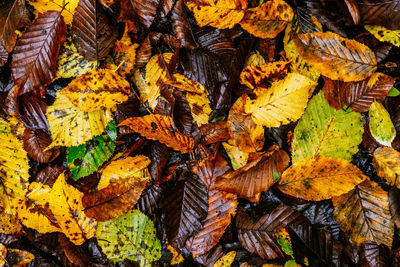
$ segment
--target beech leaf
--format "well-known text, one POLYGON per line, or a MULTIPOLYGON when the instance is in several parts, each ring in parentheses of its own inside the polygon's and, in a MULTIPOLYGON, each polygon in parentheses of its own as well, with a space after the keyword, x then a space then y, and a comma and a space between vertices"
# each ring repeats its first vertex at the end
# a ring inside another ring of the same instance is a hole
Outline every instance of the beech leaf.
POLYGON ((400 188, 400 179, 398 179, 400 176, 400 152, 397 151, 390 147, 378 147, 375 151, 373 155, 373 163, 378 175, 386 180, 387 184, 400 188))
POLYGON ((374 102, 371 106, 368 113, 370 121, 369 122, 369 127, 371 134, 378 143, 385 146, 391 146, 392 142, 396 136, 396 130, 391 120, 390 115, 383 105, 379 102, 374 102))

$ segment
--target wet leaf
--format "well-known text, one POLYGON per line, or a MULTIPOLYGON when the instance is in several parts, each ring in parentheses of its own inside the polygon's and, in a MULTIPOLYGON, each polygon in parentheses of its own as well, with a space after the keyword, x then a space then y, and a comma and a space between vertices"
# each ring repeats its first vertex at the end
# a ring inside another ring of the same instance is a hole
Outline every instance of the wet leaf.
POLYGON ((66 238, 64 234, 58 234, 58 241, 63 249, 65 255, 69 261, 76 265, 80 266, 84 266, 89 264, 90 258, 89 253, 84 245, 78 246, 75 245, 66 238))
POLYGON ((119 1, 120 6, 120 12, 117 18, 119 22, 123 20, 129 19, 133 21, 137 20, 145 29, 149 28, 153 22, 157 13, 157 9, 159 5, 160 0, 153 0, 144 2, 140 1, 123 0, 119 1))
POLYGON ((362 266, 370 267, 377 266, 390 266, 391 263, 390 250, 387 246, 381 244, 381 245, 376 244, 375 242, 368 241, 361 244, 360 253, 360 260, 359 264, 362 266))
POLYGON ((213 267, 230 267, 232 264, 236 256, 236 251, 233 251, 229 252, 225 255, 219 259, 214 263, 213 267))
POLYGON ((371 0, 364 0, 362 1, 358 1, 359 6, 361 23, 365 25, 381 25, 386 27, 392 30, 396 30, 400 29, 400 15, 398 11, 399 9, 399 0, 390 1, 386 0, 381 1, 371 0))
POLYGON ((160 241, 156 236, 156 230, 152 221, 138 210, 133 210, 120 217, 107 221, 98 223, 96 234, 99 244, 109 260, 115 262, 119 262, 128 259, 138 262, 140 266, 151 266, 151 263, 158 260, 161 256, 161 245, 160 241))
POLYGON ((34 130, 27 128, 26 127, 23 138, 24 144, 24 148, 28 153, 28 155, 38 162, 45 163, 50 162, 57 158, 60 153, 59 147, 53 147, 52 149, 44 151, 52 142, 51 138, 42 130, 38 129, 39 130, 34 130))
POLYGON ((171 14, 172 25, 177 38, 181 41, 182 46, 191 49, 196 48, 198 45, 195 40, 188 20, 187 13, 184 2, 183 0, 177 0, 171 14))
POLYGON ((390 115, 383 105, 379 102, 375 102, 371 104, 368 115, 370 120, 369 123, 369 128, 372 135, 376 141, 382 145, 387 146, 391 146, 392 142, 396 136, 396 131, 390 117, 390 115))
POLYGON ((366 180, 351 191, 338 197, 334 197, 332 200, 335 210, 334 216, 341 226, 341 228, 346 234, 353 246, 359 247, 364 241, 374 241, 378 244, 383 244, 389 246, 391 246, 393 238, 393 224, 391 221, 388 199, 388 193, 384 191, 374 182, 366 180))
POLYGON ((313 157, 309 157, 299 161, 292 165, 283 173, 279 183, 280 190, 289 195, 301 198, 308 200, 317 201, 331 198, 348 192, 367 178, 358 168, 347 161, 342 159, 331 158, 323 156, 315 156, 313 157))
POLYGON ((358 146, 362 140, 363 130, 362 115, 355 112, 350 109, 344 110, 345 109, 336 110, 330 107, 322 92, 320 92, 312 98, 308 105, 304 114, 295 128, 292 146, 292 159, 293 163, 311 156, 317 155, 321 155, 329 157, 346 159, 350 161, 352 157, 358 150, 358 146))
POLYGON ((19 101, 20 110, 19 119, 27 128, 36 129, 48 129, 49 127, 45 114, 47 109, 47 105, 44 101, 37 97, 31 94, 24 94, 19 98, 20 102, 19 101))
POLYGON ((150 217, 151 216, 155 213, 158 208, 160 200, 163 194, 162 188, 158 185, 153 185, 143 192, 138 201, 136 204, 135 208, 139 210, 144 214, 150 217))
POLYGON ((400 179, 398 180, 400 176, 400 152, 397 151, 390 147, 380 147, 375 150, 374 155, 373 163, 378 175, 386 180, 387 184, 400 188, 400 179))
POLYGON ((8 263, 18 267, 23 266, 25 266, 31 263, 35 258, 34 254, 30 253, 30 252, 18 249, 13 249, 9 248, 8 250, 7 257, 9 257, 14 260, 13 261, 8 263))
POLYGON ((195 258, 195 261, 207 267, 212 267, 216 261, 225 255, 227 254, 222 250, 222 249, 220 245, 217 245, 207 253, 199 256, 195 258))
POLYGON ((34 13, 37 15, 41 13, 45 13, 45 12, 53 10, 61 12, 61 14, 64 18, 66 24, 71 24, 73 19, 73 15, 77 6, 78 6, 79 0, 70 0, 66 6, 66 0, 50 0, 52 1, 44 0, 29 0, 29 2, 35 9, 34 13))
POLYGON ((246 165, 248 161, 249 155, 249 153, 241 151, 238 147, 228 144, 230 143, 224 142, 222 144, 224 148, 230 159, 232 166, 233 169, 236 170, 246 165))
POLYGON ((152 115, 147 115, 143 117, 136 117, 130 118, 122 122, 119 126, 127 125, 132 131, 137 132, 149 139, 157 140, 169 147, 173 148, 174 150, 178 150, 183 153, 187 153, 193 150, 194 143, 193 139, 182 134, 178 130, 174 124, 172 117, 154 114, 152 115))
POLYGON ((294 40, 296 49, 303 59, 323 75, 333 80, 341 80, 346 82, 363 80, 371 75, 376 69, 376 59, 374 53, 366 46, 354 40, 347 39, 342 37, 337 34, 330 32, 323 33, 321 32, 312 32, 314 33, 300 34, 294 40))

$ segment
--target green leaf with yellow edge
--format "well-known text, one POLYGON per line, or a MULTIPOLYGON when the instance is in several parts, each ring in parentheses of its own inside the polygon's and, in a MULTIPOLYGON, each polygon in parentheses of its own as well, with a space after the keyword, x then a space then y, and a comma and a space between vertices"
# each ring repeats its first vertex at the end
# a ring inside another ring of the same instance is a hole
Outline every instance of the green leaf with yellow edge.
POLYGON ((112 161, 103 169, 102 175, 98 184, 98 191, 105 188, 114 181, 121 179, 132 178, 147 181, 151 178, 147 168, 150 163, 151 162, 149 158, 143 155, 138 155, 134 157, 128 156, 128 157, 112 161))
POLYGON ((62 11, 61 14, 64 18, 65 23, 67 24, 71 24, 73 20, 73 16, 75 11, 75 8, 78 6, 79 0, 29 0, 29 3, 35 8, 34 13, 36 17, 39 13, 43 13, 50 10, 61 11, 62 11))
POLYGON ((293 251, 292 244, 289 233, 287 231, 285 228, 280 228, 275 234, 275 235, 277 238, 278 243, 284 253, 290 256, 293 256, 293 251))
POLYGON ((56 96, 56 100, 53 105, 47 108, 46 115, 50 128, 51 135, 53 142, 48 148, 48 149, 55 146, 77 146, 86 142, 94 137, 103 133, 108 123, 114 119, 110 109, 105 109, 88 112, 82 111, 78 108, 64 95, 57 92, 56 96))
POLYGON ((124 78, 113 71, 108 69, 101 69, 97 70, 95 69, 89 71, 73 80, 73 81, 66 87, 58 92, 68 97, 73 104, 81 110, 87 112, 96 111, 105 108, 111 108, 126 101, 130 92, 130 85, 124 78))
POLYGON ((390 115, 383 105, 379 102, 375 102, 370 106, 369 113, 369 128, 372 135, 377 142, 385 146, 391 146, 392 142, 396 136, 396 131, 394 126, 391 120, 390 115))
POLYGON ((232 264, 236 256, 236 251, 231 251, 223 256, 214 263, 213 267, 230 267, 232 264))
POLYGON ((268 127, 278 127, 299 119, 302 115, 307 105, 309 96, 311 95, 317 83, 304 76, 297 73, 289 73, 284 79, 273 83, 270 88, 264 90, 257 94, 257 98, 253 100, 248 99, 245 105, 245 112, 252 115, 252 118, 256 124, 268 127))
POLYGON ((374 151, 373 158, 373 163, 378 175, 386 180, 389 185, 394 186, 400 188, 400 153, 394 149, 390 147, 379 147, 374 151))
POLYGON ((104 134, 96 136, 92 139, 81 145, 69 147, 67 151, 67 163, 71 171, 74 180, 77 180, 82 177, 87 176, 93 173, 107 160, 111 157, 114 152, 115 147, 115 143, 117 135, 116 128, 116 124, 114 120, 108 124, 105 130, 104 134))
POLYGON ((293 163, 311 156, 317 155, 321 155, 329 157, 345 159, 351 161, 353 156, 358 150, 358 146, 362 141, 362 137, 364 129, 362 121, 362 115, 349 109, 344 109, 336 110, 330 106, 325 99, 322 91, 321 91, 311 99, 302 118, 299 121, 294 131, 294 136, 292 146, 292 159, 293 163))
POLYGON ((97 65, 97 61, 89 61, 79 54, 74 44, 70 35, 67 35, 66 41, 65 41, 61 50, 58 58, 57 67, 56 78, 70 78, 80 76, 90 70, 94 69, 97 65))
POLYGON ((152 266, 152 262, 157 261, 161 256, 161 242, 156 236, 156 230, 152 221, 138 210, 133 210, 117 218, 107 221, 98 223, 97 228, 96 235, 98 243, 109 260, 116 262, 120 262, 126 259, 137 261, 140 266, 152 266))
POLYGON ((232 168, 235 170, 236 170, 246 165, 249 157, 249 153, 243 151, 237 147, 228 143, 229 142, 223 142, 222 144, 229 157, 231 161, 232 168))
POLYGON ((367 178, 358 168, 346 160, 321 156, 314 156, 302 160, 292 165, 284 171, 279 182, 279 189, 286 194, 307 200, 314 201, 318 201, 331 198, 348 192, 367 178))
POLYGON ((383 42, 388 42, 398 47, 400 47, 400 30, 390 30, 382 26, 376 25, 364 25, 365 29, 369 31, 376 38, 380 41, 383 42))

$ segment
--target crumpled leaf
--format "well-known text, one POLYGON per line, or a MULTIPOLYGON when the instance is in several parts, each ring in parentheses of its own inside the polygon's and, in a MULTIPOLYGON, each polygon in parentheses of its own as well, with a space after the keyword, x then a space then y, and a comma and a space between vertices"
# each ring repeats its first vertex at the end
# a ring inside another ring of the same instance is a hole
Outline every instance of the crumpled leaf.
POLYGON ((95 172, 105 161, 109 159, 113 153, 115 148, 115 143, 117 135, 115 124, 115 121, 111 121, 106 128, 104 134, 96 136, 92 139, 88 141, 84 144, 77 146, 72 146, 68 148, 67 153, 67 163, 75 181, 82 177, 87 176, 95 172))
POLYGON ((298 120, 302 115, 307 105, 308 99, 317 84, 306 77, 296 73, 289 73, 284 79, 273 83, 271 87, 260 92, 255 100, 250 101, 248 100, 245 105, 245 112, 252 115, 252 119, 259 125, 270 127, 277 127, 298 120))
POLYGON ((190 137, 181 134, 174 124, 172 117, 156 114, 152 114, 141 117, 137 117, 129 118, 117 126, 128 126, 132 131, 140 133, 143 136, 149 139, 156 140, 175 150, 179 150, 183 153, 187 153, 192 151, 194 144, 194 140, 190 137))
POLYGON ((114 262, 119 262, 128 259, 138 262, 140 266, 152 266, 152 262, 157 261, 161 256, 161 245, 160 241, 156 236, 156 230, 152 222, 148 217, 137 210, 132 210, 124 215, 108 221, 98 223, 96 234, 98 242, 108 259, 114 262))
POLYGON ((240 22, 240 26, 251 34, 259 38, 275 38, 286 26, 292 20, 294 15, 293 11, 289 5, 285 2, 281 0, 271 0, 273 1, 268 1, 257 7, 253 8, 249 8, 246 12, 244 18, 240 22))
POLYGON ((73 80, 67 87, 59 91, 59 93, 67 96, 72 103, 82 111, 89 112, 99 110, 105 108, 112 108, 116 105, 124 102, 128 100, 128 96, 130 92, 130 85, 125 79, 111 70, 105 69, 98 70, 91 70, 73 80))
POLYGON ((0 66, 2 66, 6 63, 8 59, 8 55, 13 49, 16 43, 17 39, 17 35, 16 31, 20 28, 25 26, 30 23, 28 10, 26 9, 24 0, 11 0, 5 3, 7 5, 0 7, 0 66))
POLYGON ((98 110, 89 112, 85 112, 74 106, 74 105, 68 98, 68 97, 60 93, 57 93, 55 103, 47 108, 46 116, 50 127, 51 136, 53 141, 51 145, 47 149, 57 145, 64 146, 76 146, 82 144, 96 136, 102 134, 109 122, 113 120, 112 114, 109 109, 98 110))
POLYGON ((217 1, 213 0, 206 0, 194 1, 190 0, 185 2, 189 10, 193 12, 198 25, 202 27, 209 25, 221 29, 232 28, 243 19, 247 5, 247 1, 239 0, 221 0, 217 1))
POLYGON ((313 157, 309 157, 297 162, 289 167, 282 175, 279 181, 279 186, 280 190, 289 195, 307 200, 318 201, 331 198, 348 192, 367 178, 358 168, 347 161, 342 159, 331 158, 323 156, 315 156, 313 157))
POLYGON ((376 38, 382 42, 388 42, 398 47, 400 47, 400 30, 390 30, 382 26, 376 25, 365 25, 366 30, 368 30, 376 38))
POLYGON ((329 32, 312 32, 314 33, 299 34, 294 40, 296 49, 303 59, 323 75, 328 77, 333 80, 341 80, 346 82, 363 80, 371 75, 377 68, 377 63, 374 53, 366 46, 354 40, 344 38, 335 33, 329 32))
POLYGON ((373 155, 373 163, 378 175, 386 180, 387 184, 400 188, 400 179, 398 179, 400 176, 400 153, 394 149, 390 147, 378 147, 375 151, 373 155))
POLYGON ((214 263, 213 267, 230 267, 232 264, 236 256, 236 251, 231 251, 229 252, 219 259, 214 263))
POLYGON ((391 120, 390 115, 383 105, 379 102, 375 102, 371 104, 368 115, 369 115, 369 128, 372 135, 377 142, 385 146, 391 146, 392 142, 396 136, 396 130, 391 120))
POLYGON ((57 158, 60 153, 59 147, 54 147, 51 149, 44 151, 46 147, 50 145, 52 141, 50 137, 42 130, 39 129, 37 130, 26 128, 24 132, 23 140, 24 142, 24 148, 28 153, 28 155, 38 162, 45 163, 50 162, 57 158))
POLYGON ((378 244, 384 244, 390 247, 392 244, 394 227, 390 215, 388 199, 388 193, 380 188, 376 183, 369 180, 366 180, 351 191, 340 196, 332 198, 332 201, 335 208, 334 217, 340 224, 342 229, 346 234, 353 246, 358 247, 365 241, 374 241, 378 244))
POLYGON ((178 40, 180 40, 182 46, 191 49, 198 47, 198 45, 194 38, 192 30, 190 24, 188 20, 187 12, 185 7, 184 0, 177 0, 174 7, 171 12, 171 16, 172 24, 175 34, 178 40))
POLYGON ((294 131, 292 147, 292 159, 293 163, 311 156, 317 155, 321 155, 329 157, 345 159, 351 161, 353 156, 358 150, 358 146, 362 141, 363 130, 362 115, 349 109, 345 110, 336 110, 330 107, 328 103, 324 98, 323 92, 318 92, 310 101, 303 116, 299 121, 294 131))
POLYGON ((39 15, 37 19, 27 28, 18 41, 14 50, 11 64, 12 72, 12 77, 15 84, 20 86, 19 95, 33 91, 37 96, 44 97, 45 93, 44 87, 55 78, 57 60, 61 46, 65 40, 66 32, 66 27, 63 18, 59 12, 55 11, 49 11, 39 15))

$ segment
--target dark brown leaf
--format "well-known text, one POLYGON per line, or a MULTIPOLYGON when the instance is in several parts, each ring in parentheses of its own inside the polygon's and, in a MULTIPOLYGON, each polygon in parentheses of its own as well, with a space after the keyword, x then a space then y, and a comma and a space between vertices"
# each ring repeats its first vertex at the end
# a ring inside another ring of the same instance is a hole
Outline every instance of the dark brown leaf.
MULTIPOLYGON (((101 60, 107 56, 114 45, 117 38, 118 32, 117 27, 98 2, 98 0, 81 0, 76 8, 72 24, 72 36, 79 53, 84 56, 88 60, 101 60)), ((138 1, 130 1, 134 3, 138 1)))
POLYGON ((26 9, 24 0, 10 0, 6 5, 0 8, 0 66, 2 66, 6 63, 8 59, 8 55, 13 49, 16 43, 17 37, 16 30, 30 23, 28 10, 26 9))
POLYGON ((135 208, 140 210, 141 212, 150 217, 153 215, 158 208, 160 199, 161 199, 162 195, 162 190, 161 186, 157 185, 154 185, 144 191, 136 204, 135 208))
POLYGON ((52 165, 48 166, 44 169, 39 172, 36 177, 36 182, 38 182, 48 186, 52 187, 59 175, 65 171, 67 169, 64 167, 55 165, 51 166, 52 165))
POLYGON ((190 107, 183 92, 176 90, 175 90, 173 96, 174 94, 175 100, 173 111, 173 116, 174 122, 179 131, 185 135, 187 136, 191 136, 192 125, 193 119, 190 107))
POLYGON ((20 86, 18 96, 33 91, 35 95, 43 98, 45 94, 45 86, 55 78, 56 69, 56 65, 60 48, 66 37, 66 26, 60 13, 56 11, 47 11, 39 16, 26 30, 18 41, 14 51, 11 64, 12 70, 12 77, 15 84, 20 86))
POLYGON ((71 263, 72 263, 79 266, 87 266, 90 260, 90 256, 89 252, 85 246, 84 245, 78 246, 75 245, 71 242, 69 240, 64 234, 60 233, 58 235, 58 241, 63 249, 65 255, 71 263))
POLYGON ((387 246, 382 244, 380 245, 376 244, 376 243, 371 241, 367 241, 367 242, 362 243, 360 249, 360 257, 359 266, 368 267, 387 267, 392 266, 391 263, 390 250, 387 246))
POLYGON ((212 267, 218 259, 219 259, 225 255, 225 253, 220 245, 216 246, 207 253, 199 256, 195 258, 195 262, 196 261, 201 264, 202 264, 206 267, 212 267))
POLYGON ((149 170, 150 174, 154 181, 156 181, 160 180, 163 174, 164 170, 165 167, 172 153, 172 150, 163 144, 162 144, 158 142, 151 142, 149 149, 149 157, 151 160, 151 162, 149 166, 149 170))
POLYGON ((223 141, 228 141, 226 140, 230 139, 230 135, 229 130, 227 126, 226 121, 218 121, 220 122, 211 123, 203 125, 200 128, 200 133, 203 137, 202 142, 205 146, 206 145, 223 141))
POLYGON ((128 19, 139 22, 145 29, 149 28, 153 22, 156 16, 159 5, 159 0, 142 1, 134 0, 119 0, 120 9, 119 7, 120 12, 118 16, 118 21, 122 21, 128 19))
POLYGON ((202 220, 207 216, 208 204, 207 191, 206 187, 199 177, 189 172, 183 172, 180 177, 180 179, 171 189, 166 191, 164 196, 161 201, 161 207, 165 216, 164 224, 166 225, 167 237, 172 247, 173 247, 178 251, 180 251, 184 245, 187 238, 201 229, 202 225, 202 220))
POLYGON ((229 165, 222 156, 218 153, 213 156, 213 157, 205 159, 198 164, 197 164, 193 170, 194 173, 196 173, 207 187, 208 190, 213 190, 215 185, 215 182, 216 178, 224 174, 231 169, 229 165))
POLYGON ((28 153, 28 155, 38 162, 45 163, 50 162, 57 158, 60 153, 59 147, 54 147, 48 150, 44 151, 47 147, 51 144, 52 140, 49 135, 47 135, 44 131, 39 129, 37 130, 26 128, 23 136, 24 148, 28 153))
POLYGON ((369 123, 366 123, 364 127, 363 140, 363 144, 365 148, 369 153, 373 154, 376 149, 381 146, 374 138, 371 133, 369 127, 369 123))
POLYGON ((23 94, 19 99, 19 112, 18 116, 20 120, 24 123, 25 127, 33 129, 48 129, 49 127, 45 114, 47 109, 47 105, 44 101, 32 94, 23 94))
POLYGON ((198 45, 195 40, 188 20, 187 17, 186 10, 184 7, 184 1, 182 0, 177 0, 171 14, 172 25, 176 36, 181 42, 182 46, 191 49, 198 47, 198 45))
POLYGON ((400 191, 399 189, 395 187, 391 187, 389 191, 389 208, 392 216, 392 220, 399 229, 400 226, 400 191))
POLYGON ((380 25, 385 27, 389 29, 395 30, 400 29, 400 0, 358 0, 358 4, 360 12, 361 23, 365 25, 380 25))

